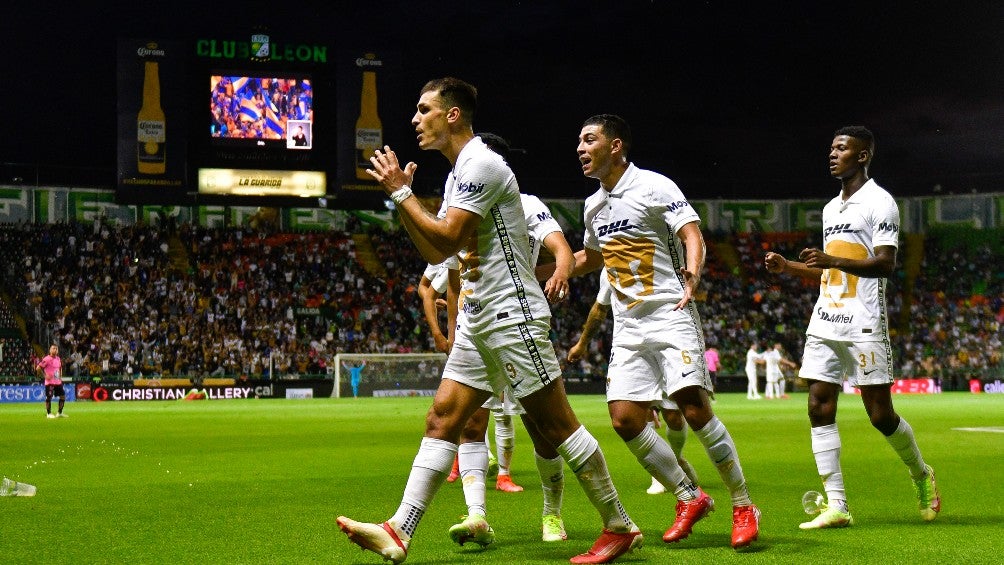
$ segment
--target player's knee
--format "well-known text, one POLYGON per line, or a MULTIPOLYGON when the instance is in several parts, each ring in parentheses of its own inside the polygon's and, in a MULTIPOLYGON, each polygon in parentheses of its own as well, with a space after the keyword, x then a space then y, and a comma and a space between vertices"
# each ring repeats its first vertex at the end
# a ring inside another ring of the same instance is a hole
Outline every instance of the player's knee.
POLYGON ((624 441, 628 441, 636 437, 643 432, 647 425, 647 421, 628 414, 611 414, 611 422, 615 431, 624 441))
POLYGON ((665 410, 663 413, 663 417, 668 427, 674 430, 678 431, 684 428, 685 422, 682 412, 679 410, 665 410))

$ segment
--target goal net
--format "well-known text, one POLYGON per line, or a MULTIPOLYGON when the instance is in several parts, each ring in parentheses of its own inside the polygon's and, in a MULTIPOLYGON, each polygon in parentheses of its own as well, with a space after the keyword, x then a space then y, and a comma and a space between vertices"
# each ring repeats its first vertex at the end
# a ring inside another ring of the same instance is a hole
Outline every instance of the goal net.
POLYGON ((433 396, 438 386, 447 357, 444 353, 404 353, 400 354, 336 354, 334 361, 334 384, 332 397, 374 396, 433 396))

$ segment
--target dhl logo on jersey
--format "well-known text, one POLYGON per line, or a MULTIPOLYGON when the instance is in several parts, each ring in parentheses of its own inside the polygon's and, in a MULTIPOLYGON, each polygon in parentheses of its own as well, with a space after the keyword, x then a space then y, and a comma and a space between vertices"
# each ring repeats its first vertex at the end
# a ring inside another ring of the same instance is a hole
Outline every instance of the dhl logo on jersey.
POLYGON ((598 237, 602 237, 606 235, 626 230, 631 228, 630 220, 626 219, 616 220, 605 225, 601 226, 597 229, 597 233, 598 237))
POLYGON ((850 223, 844 223, 824 228, 824 238, 828 237, 835 234, 842 233, 855 233, 859 230, 852 229, 850 223))

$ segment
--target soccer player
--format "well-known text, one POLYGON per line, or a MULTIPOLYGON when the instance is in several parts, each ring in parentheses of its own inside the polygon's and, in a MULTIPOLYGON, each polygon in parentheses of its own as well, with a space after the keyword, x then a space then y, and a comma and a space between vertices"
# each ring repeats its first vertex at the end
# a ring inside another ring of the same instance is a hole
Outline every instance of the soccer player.
POLYGON ((645 469, 674 492, 678 499, 676 520, 663 536, 664 542, 677 542, 689 536, 694 524, 714 508, 714 501, 687 477, 670 446, 647 425, 651 403, 672 398, 716 466, 731 495, 733 510, 732 547, 748 547, 759 535, 759 510, 751 501, 734 442, 724 424, 714 414, 708 392, 712 390, 704 356, 704 337, 694 298, 705 259, 705 247, 697 215, 675 183, 661 174, 638 168, 628 160, 632 140, 629 126, 620 116, 605 114, 587 118, 580 131, 577 151, 584 176, 600 180, 600 188, 586 200, 584 249, 576 252, 575 275, 603 268, 616 299, 611 301, 615 324, 607 382, 608 409, 615 430, 645 469))
POLYGON ((429 264, 421 277, 417 292, 422 301, 424 315, 435 343, 436 352, 449 353, 452 342, 448 334, 456 318, 456 301, 448 301, 441 298, 447 292, 450 267, 445 262, 437 265, 429 264), (447 310, 449 323, 447 333, 443 332, 440 322, 439 315, 440 301, 447 310))
POLYGON ((782 345, 776 342, 771 350, 770 348, 761 355, 766 367, 766 379, 765 398, 770 399, 780 399, 785 397, 784 393, 783 382, 784 376, 782 370, 782 365, 793 369, 797 368, 797 365, 784 357, 782 351, 782 345))
MULTIPOLYGON (((667 440, 678 460, 680 466, 695 486, 699 483, 695 469, 682 455, 687 433, 685 420, 676 403, 667 398, 653 403, 650 427, 657 428, 660 412, 667 425, 667 440)), ((611 296, 611 288, 605 273, 599 275, 599 290, 576 343, 568 350, 567 361, 574 363, 582 359, 588 349, 589 342, 595 336, 610 310, 611 296)), ((661 494, 666 492, 666 487, 653 475, 651 485, 647 490, 647 494, 661 494)))
POLYGON ((799 527, 805 529, 852 526, 840 462, 841 441, 836 422, 838 396, 844 379, 860 389, 862 402, 873 426, 880 431, 908 468, 916 490, 922 520, 934 520, 942 505, 933 469, 925 463, 910 425, 894 410, 890 386, 894 381, 885 299, 885 281, 895 270, 900 220, 898 207, 892 196, 869 177, 868 170, 875 153, 874 134, 863 126, 850 126, 836 130, 829 151, 830 174, 841 182, 841 192, 823 207, 823 249, 807 248, 800 252, 798 261, 790 261, 775 252, 765 253, 766 270, 820 280, 820 293, 808 326, 800 376, 809 381, 808 409, 811 428, 811 448, 828 498, 822 513, 799 527))
MULTIPOLYGON (((451 538, 462 544, 470 537, 467 522, 472 515, 485 516, 485 487, 493 466, 497 471, 496 489, 505 492, 522 492, 524 488, 511 481, 510 470, 515 436, 512 415, 520 415, 534 445, 534 453, 544 495, 542 522, 542 540, 550 542, 567 540, 561 512, 564 485, 563 462, 560 456, 535 428, 508 386, 501 395, 494 395, 477 411, 464 428, 458 456, 446 481, 452 482, 463 475, 463 488, 468 508, 468 519, 450 528, 451 538), (491 453, 486 434, 489 410, 495 421, 497 458, 491 453)), ((569 288, 567 281, 574 259, 560 227, 544 204, 536 196, 520 193, 531 249, 530 264, 535 265, 542 245, 554 256, 558 267, 545 281, 545 287, 556 301, 562 299, 569 288)), ((438 325, 438 317, 430 319, 428 312, 434 309, 433 299, 445 291, 446 283, 436 286, 434 281, 442 279, 427 268, 423 283, 431 276, 434 280, 428 284, 436 292, 422 294, 428 323, 438 325)), ((493 151, 509 161, 510 144, 502 137, 491 133, 478 133, 478 137, 493 151)), ((448 285, 455 295, 459 295, 459 279, 452 270, 448 285)), ((465 263, 464 277, 479 277, 478 267, 465 263)), ((456 328, 458 314, 455 309, 447 315, 449 328, 456 328)), ((490 542, 493 537, 486 533, 480 538, 481 542, 490 542)), ((457 300, 450 299, 451 307, 457 300)))
POLYGON ((44 375, 45 399, 45 405, 47 418, 63 418, 67 417, 63 412, 65 401, 65 392, 63 383, 61 377, 61 369, 62 363, 58 353, 58 346, 55 344, 50 344, 49 353, 38 362, 35 367, 36 371, 42 370, 44 375), (51 403, 53 396, 59 397, 58 406, 58 414, 53 414, 51 410, 51 403))
POLYGON ((362 372, 366 365, 366 361, 362 361, 357 365, 350 365, 344 362, 342 363, 342 367, 350 372, 350 384, 352 391, 354 397, 358 397, 358 392, 362 377, 362 372))
POLYGON ((747 394, 747 399, 760 399, 761 397, 758 391, 757 376, 757 365, 764 364, 763 354, 758 351, 759 345, 755 340, 750 346, 746 354, 745 371, 748 379, 747 394))
MULTIPOLYGON (((527 229, 515 176, 503 159, 474 136, 472 125, 477 89, 458 78, 432 80, 422 88, 413 121, 420 150, 439 150, 452 164, 443 193, 449 195, 449 206, 443 219, 426 211, 412 194, 410 187, 417 165, 409 161, 402 170, 395 152, 388 147, 376 151, 368 171, 392 198, 413 241, 427 263, 436 264, 459 252, 468 264, 479 262, 478 276, 464 278, 461 289, 464 324, 456 329, 456 337, 426 421, 426 430, 397 511, 383 524, 362 523, 340 515, 336 521, 352 542, 398 564, 403 561, 424 512, 448 474, 464 424, 489 397, 510 385, 539 431, 569 465, 603 521, 603 532, 588 552, 572 557, 571 563, 608 563, 641 544, 643 537, 623 507, 611 479, 603 453, 594 437, 580 424, 565 395, 557 359, 548 336, 550 315, 545 292, 561 292, 538 284, 530 261, 527 229)), ((469 524, 473 534, 489 527, 483 519, 469 524)))

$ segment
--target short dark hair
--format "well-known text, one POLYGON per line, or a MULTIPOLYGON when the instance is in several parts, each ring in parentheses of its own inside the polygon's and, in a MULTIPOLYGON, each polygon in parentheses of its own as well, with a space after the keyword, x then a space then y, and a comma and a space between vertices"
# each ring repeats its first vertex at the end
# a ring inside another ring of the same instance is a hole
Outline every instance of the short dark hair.
POLYGON ((472 85, 460 79, 452 77, 445 77, 438 79, 433 79, 426 83, 420 91, 420 95, 430 92, 438 92, 445 103, 446 108, 456 107, 460 109, 464 120, 472 124, 477 105, 477 89, 472 85))
POLYGON ((496 134, 488 132, 485 132, 476 134, 491 150, 500 155, 508 162, 510 160, 511 148, 510 143, 504 138, 496 134))
POLYGON ((629 154, 633 143, 631 129, 627 122, 620 116, 613 114, 599 114, 586 119, 583 124, 583 127, 591 125, 598 125, 606 136, 613 138, 617 138, 621 140, 624 148, 623 152, 625 156, 629 154))
POLYGON ((834 137, 844 135, 858 139, 866 143, 869 152, 874 157, 875 149, 875 139, 874 135, 869 129, 864 126, 858 125, 847 126, 837 129, 834 133, 834 137))

